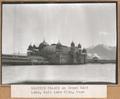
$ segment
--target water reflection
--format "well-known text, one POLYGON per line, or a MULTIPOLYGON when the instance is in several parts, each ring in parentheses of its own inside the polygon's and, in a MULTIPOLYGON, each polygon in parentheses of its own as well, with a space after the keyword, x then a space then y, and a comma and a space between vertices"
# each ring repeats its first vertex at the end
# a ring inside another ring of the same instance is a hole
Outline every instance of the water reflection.
POLYGON ((115 68, 116 67, 115 64, 89 64, 85 65, 60 65, 56 66, 48 65, 40 65, 24 66, 3 66, 2 71, 2 82, 3 84, 12 83, 28 81, 39 82, 60 82, 58 81, 67 82, 110 82, 115 83, 116 79, 115 81, 116 76, 115 78, 116 71, 115 68))

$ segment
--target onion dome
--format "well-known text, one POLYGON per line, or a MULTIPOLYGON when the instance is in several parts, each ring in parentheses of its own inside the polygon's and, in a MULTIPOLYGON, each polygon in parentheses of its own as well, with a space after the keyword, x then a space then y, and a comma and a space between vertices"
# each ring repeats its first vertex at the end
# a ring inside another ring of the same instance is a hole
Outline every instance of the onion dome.
POLYGON ((75 45, 73 41, 71 43, 71 47, 75 47, 75 45))
POLYGON ((44 39, 42 43, 44 45, 48 45, 48 44, 44 39))
POLYGON ((79 48, 81 48, 81 44, 79 42, 78 47, 79 48))
POLYGON ((31 44, 29 45, 27 50, 32 50, 33 48, 31 44))
POLYGON ((41 49, 45 47, 45 46, 49 46, 48 45, 45 41, 45 39, 43 42, 39 44, 39 49, 41 49))
POLYGON ((82 53, 87 53, 87 50, 84 48, 83 47, 82 53))
POLYGON ((59 40, 58 43, 56 45, 56 49, 60 49, 62 46, 62 45, 59 40))
POLYGON ((34 43, 33 48, 37 48, 35 44, 34 43))

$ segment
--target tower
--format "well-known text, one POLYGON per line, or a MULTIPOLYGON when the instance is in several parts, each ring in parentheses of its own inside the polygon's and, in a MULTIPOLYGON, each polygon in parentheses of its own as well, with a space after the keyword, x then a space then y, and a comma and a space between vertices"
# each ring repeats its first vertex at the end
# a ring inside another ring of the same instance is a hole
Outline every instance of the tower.
POLYGON ((58 64, 61 64, 62 63, 61 58, 62 49, 62 45, 59 40, 58 43, 56 45, 56 59, 58 64))
POLYGON ((84 56, 84 63, 86 63, 87 54, 87 50, 84 48, 83 47, 82 53, 84 56))
POLYGON ((27 53, 28 56, 32 55, 33 48, 31 44, 28 46, 27 53))
POLYGON ((44 39, 43 42, 39 44, 39 48, 38 46, 39 50, 39 51, 43 49, 44 47, 48 46, 48 44, 44 39))
POLYGON ((71 43, 71 50, 74 51, 75 49, 75 45, 73 41, 71 43))
POLYGON ((82 47, 80 43, 78 45, 78 51, 80 55, 82 52, 81 47, 82 47))
POLYGON ((81 54, 82 54, 81 44, 79 42, 77 49, 78 49, 76 53, 76 56, 77 60, 76 58, 77 62, 77 63, 81 63, 81 58, 82 58, 81 54))
POLYGON ((73 64, 76 63, 76 56, 75 49, 75 45, 73 41, 71 43, 71 48, 70 52, 71 56, 71 60, 73 64))

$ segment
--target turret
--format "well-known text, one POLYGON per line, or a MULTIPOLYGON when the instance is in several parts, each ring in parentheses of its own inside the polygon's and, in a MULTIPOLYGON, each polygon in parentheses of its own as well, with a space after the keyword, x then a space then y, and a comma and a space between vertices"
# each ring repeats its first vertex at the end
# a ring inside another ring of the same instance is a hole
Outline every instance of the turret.
POLYGON ((79 48, 81 49, 81 44, 79 42, 78 47, 79 48))
POLYGON ((62 45, 59 40, 58 43, 56 45, 56 60, 58 61, 55 61, 59 64, 61 64, 61 60, 62 50, 62 45))
POLYGON ((48 45, 44 39, 42 43, 40 43, 39 47, 39 51, 40 50, 46 46, 48 46, 48 45))
POLYGON ((35 44, 34 43, 33 47, 35 50, 37 48, 35 44))
POLYGON ((47 46, 48 44, 44 39, 43 42, 42 42, 44 46, 47 46))
POLYGON ((71 47, 75 47, 75 45, 73 41, 71 43, 71 47))
POLYGON ((73 41, 71 43, 71 51, 74 52, 75 50, 75 45, 73 41))
POLYGON ((81 44, 79 42, 78 47, 78 53, 81 54, 82 52, 81 48, 81 44))
POLYGON ((56 46, 56 49, 61 49, 62 48, 62 44, 60 42, 59 40, 56 46))
POLYGON ((86 60, 87 56, 87 50, 84 48, 83 47, 82 53, 84 56, 84 63, 86 63, 86 62, 87 58, 86 60))
POLYGON ((86 54, 87 52, 88 51, 84 48, 83 47, 82 53, 86 54))
POLYGON ((75 49, 75 45, 73 41, 71 43, 71 48, 70 53, 72 61, 71 59, 72 64, 73 63, 76 63, 76 56, 75 49))
POLYGON ((32 53, 33 48, 31 44, 28 46, 27 53, 28 56, 33 54, 32 53))
POLYGON ((32 48, 33 48, 31 44, 29 45, 27 50, 32 50, 32 48))

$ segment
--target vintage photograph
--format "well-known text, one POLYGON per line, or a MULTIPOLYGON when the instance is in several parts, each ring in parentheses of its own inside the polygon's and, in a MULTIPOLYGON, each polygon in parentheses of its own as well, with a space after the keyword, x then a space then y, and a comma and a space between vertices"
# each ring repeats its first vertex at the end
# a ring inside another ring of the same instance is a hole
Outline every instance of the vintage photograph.
POLYGON ((57 84, 102 84, 116 84, 117 74, 116 54, 117 52, 117 40, 116 7, 116 3, 82 3, 77 3, 3 3, 2 6, 2 84, 52 84, 50 83, 57 84))

